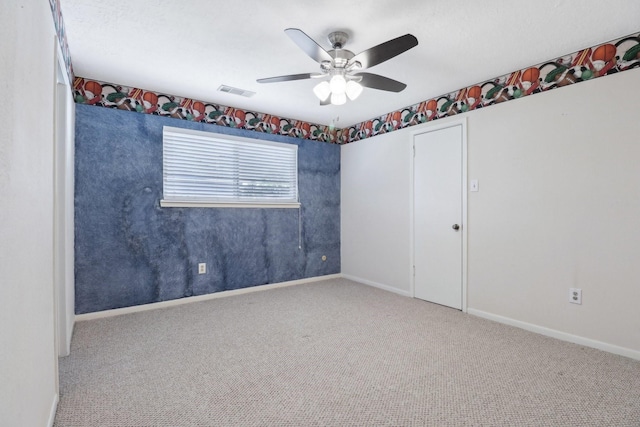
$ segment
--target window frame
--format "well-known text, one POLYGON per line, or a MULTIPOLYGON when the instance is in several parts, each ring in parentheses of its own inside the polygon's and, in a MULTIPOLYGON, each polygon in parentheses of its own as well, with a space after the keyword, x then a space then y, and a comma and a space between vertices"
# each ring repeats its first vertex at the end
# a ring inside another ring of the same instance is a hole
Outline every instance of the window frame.
POLYGON ((163 126, 162 185, 163 194, 160 203, 160 207, 186 207, 263 208, 300 208, 298 178, 298 145, 230 135, 168 126, 163 126), (286 200, 249 198, 245 201, 237 199, 226 200, 222 197, 213 196, 208 199, 191 199, 187 196, 178 198, 165 198, 168 174, 166 170, 166 145, 165 131, 180 134, 186 137, 193 136, 201 140, 208 140, 218 143, 226 144, 230 147, 237 144, 245 148, 252 145, 263 147, 270 146, 285 148, 294 152, 295 182, 295 201, 291 199, 286 200))

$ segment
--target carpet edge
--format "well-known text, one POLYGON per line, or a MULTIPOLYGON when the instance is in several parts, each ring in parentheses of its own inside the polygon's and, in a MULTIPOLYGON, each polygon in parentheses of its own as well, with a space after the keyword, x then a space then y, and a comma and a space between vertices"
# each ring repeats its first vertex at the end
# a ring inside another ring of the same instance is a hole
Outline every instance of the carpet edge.
POLYGON ((75 316, 75 322, 79 322, 122 315, 127 314, 159 309, 215 299, 279 288, 298 285, 339 278, 344 277, 339 273, 333 274, 270 284, 261 285, 238 289, 218 292, 214 293, 159 302, 128 307, 113 309, 81 314, 75 316))
POLYGON ((468 308, 467 313, 472 315, 529 331, 553 338, 568 342, 593 348, 640 361, 640 352, 632 349, 576 335, 518 320, 506 317, 476 309, 468 308))

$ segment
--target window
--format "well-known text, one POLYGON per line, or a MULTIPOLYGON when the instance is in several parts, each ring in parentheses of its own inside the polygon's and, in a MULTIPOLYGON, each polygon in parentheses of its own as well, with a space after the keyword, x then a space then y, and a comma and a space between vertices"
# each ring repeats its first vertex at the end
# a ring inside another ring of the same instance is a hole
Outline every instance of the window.
POLYGON ((299 207, 297 179, 297 145, 280 143, 164 126, 163 131, 163 198, 161 207, 299 207))

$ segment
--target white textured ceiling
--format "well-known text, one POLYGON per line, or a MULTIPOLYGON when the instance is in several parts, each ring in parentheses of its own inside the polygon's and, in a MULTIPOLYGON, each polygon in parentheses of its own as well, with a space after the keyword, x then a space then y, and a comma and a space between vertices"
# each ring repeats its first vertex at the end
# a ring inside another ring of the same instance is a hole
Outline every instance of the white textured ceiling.
POLYGON ((640 31, 640 0, 536 0, 532 1, 512 0, 415 0, 402 1, 381 0, 333 1, 249 0, 239 1, 194 0, 60 0, 75 75, 299 120, 343 128, 428 99, 607 41, 640 31), (317 80, 304 80, 267 84, 256 83, 257 78, 319 71, 319 65, 298 48, 283 31, 291 27, 301 29, 326 49, 331 49, 326 37, 331 31, 342 30, 351 36, 345 48, 357 53, 408 32, 418 37, 418 46, 368 71, 407 83, 404 92, 392 93, 366 88, 360 97, 341 106, 321 106, 311 91, 317 80), (256 92, 252 98, 217 92, 221 84, 256 92))

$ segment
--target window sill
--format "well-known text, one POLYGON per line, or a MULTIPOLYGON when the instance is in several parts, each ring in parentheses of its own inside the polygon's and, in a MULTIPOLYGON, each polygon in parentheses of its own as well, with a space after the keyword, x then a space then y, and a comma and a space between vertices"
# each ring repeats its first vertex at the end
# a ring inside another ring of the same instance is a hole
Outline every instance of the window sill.
POLYGON ((160 207, 179 207, 202 208, 294 208, 296 209, 300 207, 300 202, 273 203, 265 203, 257 202, 253 203, 245 202, 208 202, 186 201, 176 201, 160 200, 160 207))

